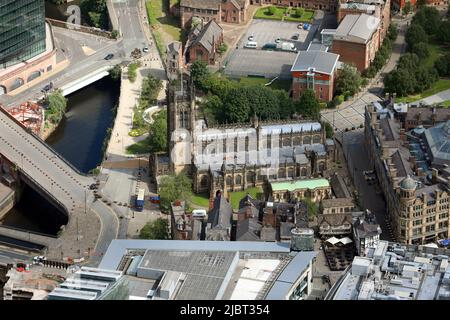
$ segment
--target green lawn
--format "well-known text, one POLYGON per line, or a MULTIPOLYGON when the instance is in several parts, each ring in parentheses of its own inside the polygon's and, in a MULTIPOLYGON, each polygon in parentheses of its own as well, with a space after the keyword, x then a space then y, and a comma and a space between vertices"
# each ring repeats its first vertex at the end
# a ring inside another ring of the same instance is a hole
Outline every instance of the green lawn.
MULTIPOLYGON (((232 80, 240 83, 244 85, 261 85, 263 86, 271 81, 271 79, 264 78, 260 77, 242 77, 237 79, 233 78, 229 78, 232 80)), ((288 92, 290 91, 291 85, 292 84, 290 80, 281 80, 277 79, 270 85, 268 87, 273 89, 277 89, 284 90, 288 92)))
POLYGON ((409 103, 412 102, 428 97, 437 93, 445 90, 450 89, 450 79, 441 79, 435 83, 431 88, 419 94, 405 97, 398 98, 397 97, 396 102, 405 102, 409 103))
POLYGON ((433 66, 435 62, 440 55, 445 53, 445 48, 444 48, 439 45, 435 43, 429 43, 428 46, 430 54, 429 55, 425 61, 423 62, 425 66, 429 67, 433 66))
POLYGON ((440 104, 441 105, 444 107, 450 107, 450 100, 448 100, 440 104))
POLYGON ((253 187, 255 188, 250 188, 243 191, 231 192, 230 195, 230 201, 233 208, 234 209, 239 209, 239 203, 242 198, 248 194, 250 194, 250 196, 254 198, 258 198, 259 194, 263 193, 262 189, 258 187, 253 187))
POLYGON ((282 20, 283 16, 285 21, 302 22, 311 22, 314 15, 314 10, 305 10, 301 17, 297 17, 295 14, 295 9, 292 9, 284 7, 276 7, 276 12, 272 15, 269 14, 269 7, 265 7, 257 10, 253 18, 265 19, 276 20, 282 20), (285 16, 286 12, 289 15, 285 16))
POLYGON ((207 208, 209 208, 209 194, 207 193, 203 193, 199 194, 192 194, 192 195, 188 201, 191 204, 195 206, 207 208))
POLYGON ((164 41, 160 31, 159 32, 160 27, 162 30, 174 39, 172 40, 181 41, 181 31, 180 24, 179 20, 169 15, 169 0, 147 0, 146 3, 147 12, 149 20, 149 24, 151 25, 155 39, 157 47, 161 54, 165 55, 166 48, 166 44, 164 41), (163 11, 167 14, 163 18, 163 11))
POLYGON ((126 153, 135 155, 138 154, 142 154, 149 153, 150 149, 150 142, 149 138, 147 138, 135 144, 131 145, 126 148, 126 153))

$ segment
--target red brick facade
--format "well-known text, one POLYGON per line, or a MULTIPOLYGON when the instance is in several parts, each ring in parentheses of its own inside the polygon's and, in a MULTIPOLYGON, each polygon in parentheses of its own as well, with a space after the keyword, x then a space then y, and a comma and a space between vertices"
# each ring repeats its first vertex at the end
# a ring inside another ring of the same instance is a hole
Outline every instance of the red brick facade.
POLYGON ((375 57, 375 55, 378 50, 380 46, 380 30, 377 30, 372 36, 372 37, 366 44, 334 39, 333 42, 331 52, 341 55, 339 60, 347 64, 351 64, 355 65, 357 69, 361 72, 368 68, 375 57))
POLYGON ((215 50, 211 53, 210 53, 199 43, 198 43, 194 45, 189 48, 189 62, 194 62, 192 61, 200 60, 207 63, 211 65, 215 64, 216 59, 218 54, 217 51, 218 48, 222 42, 222 40, 216 42, 215 50))
POLYGON ((282 6, 297 7, 301 7, 307 9, 316 9, 334 12, 338 9, 338 0, 251 0, 250 3, 253 4, 262 4, 282 6))
MULTIPOLYGON (((314 91, 318 100, 327 102, 333 100, 334 86, 334 81, 335 79, 334 74, 330 75, 317 72, 315 72, 314 77, 314 91), (323 82, 328 82, 328 84, 324 84, 323 82)), ((304 91, 308 90, 307 77, 307 71, 293 71, 292 73, 293 81, 292 85, 293 99, 298 100, 304 91)))
POLYGON ((218 1, 216 4, 212 5, 208 8, 196 8, 194 4, 191 5, 180 3, 180 7, 181 27, 183 28, 190 24, 193 17, 198 17, 204 19, 205 24, 206 23, 212 20, 216 21, 218 23, 222 22, 229 23, 245 23, 247 19, 248 0, 243 0, 244 6, 240 7, 238 1, 228 0, 223 1, 218 1))
MULTIPOLYGON (((405 0, 393 0, 393 8, 398 9, 403 9, 406 3, 407 2, 409 1, 405 0)), ((410 0, 411 4, 412 5, 414 6, 416 4, 416 0, 410 0)))

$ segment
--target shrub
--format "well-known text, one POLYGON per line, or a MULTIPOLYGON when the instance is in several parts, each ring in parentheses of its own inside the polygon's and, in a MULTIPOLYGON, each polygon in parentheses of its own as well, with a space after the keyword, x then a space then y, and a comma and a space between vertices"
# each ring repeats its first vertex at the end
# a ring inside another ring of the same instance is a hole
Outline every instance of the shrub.
POLYGON ((275 6, 271 6, 269 7, 268 7, 267 11, 266 11, 268 15, 274 15, 276 12, 276 8, 275 6))

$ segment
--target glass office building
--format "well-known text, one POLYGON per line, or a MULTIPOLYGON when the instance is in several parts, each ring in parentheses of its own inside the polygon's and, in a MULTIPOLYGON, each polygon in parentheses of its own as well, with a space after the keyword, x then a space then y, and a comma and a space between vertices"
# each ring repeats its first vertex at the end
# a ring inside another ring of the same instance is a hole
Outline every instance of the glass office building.
POLYGON ((46 51, 45 7, 44 0, 0 0, 0 63, 1 67, 7 67, 34 57, 46 51))

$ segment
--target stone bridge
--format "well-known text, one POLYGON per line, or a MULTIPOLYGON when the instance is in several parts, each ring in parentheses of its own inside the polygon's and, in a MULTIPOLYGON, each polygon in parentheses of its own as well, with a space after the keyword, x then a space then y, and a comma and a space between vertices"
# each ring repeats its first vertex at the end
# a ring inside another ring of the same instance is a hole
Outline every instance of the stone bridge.
POLYGON ((34 187, 39 189, 40 193, 56 205, 62 207, 68 216, 68 223, 60 233, 58 238, 49 237, 0 226, 0 234, 14 238, 41 244, 47 247, 47 255, 52 258, 59 259, 66 257, 78 257, 99 256, 103 254, 110 242, 117 234, 118 222, 113 211, 100 200, 94 201, 94 197, 88 186, 95 182, 94 177, 83 175, 67 161, 32 132, 24 127, 0 106, 0 154, 13 164, 22 180, 34 187))

